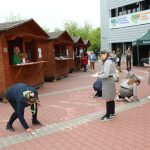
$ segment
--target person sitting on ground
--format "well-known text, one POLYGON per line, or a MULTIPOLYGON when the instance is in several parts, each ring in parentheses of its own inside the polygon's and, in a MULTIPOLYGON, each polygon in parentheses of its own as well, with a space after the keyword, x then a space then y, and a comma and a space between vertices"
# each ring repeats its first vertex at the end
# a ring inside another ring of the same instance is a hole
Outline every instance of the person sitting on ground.
POLYGON ((129 102, 137 100, 139 100, 137 96, 137 86, 140 84, 141 80, 136 76, 135 76, 132 78, 123 80, 120 84, 120 88, 119 93, 121 94, 116 96, 116 100, 120 100, 120 98, 125 100, 129 102))
POLYGON ((20 55, 20 50, 18 46, 14 47, 14 53, 12 57, 12 64, 14 65, 21 64, 21 59, 19 53, 20 55))
POLYGON ((37 105, 39 101, 38 99, 38 95, 37 90, 33 87, 30 86, 23 83, 18 83, 11 86, 6 93, 6 96, 8 101, 14 110, 14 111, 9 120, 7 124, 6 129, 14 132, 15 130, 12 125, 13 125, 14 121, 18 118, 23 127, 25 128, 27 132, 32 132, 32 130, 28 125, 24 117, 24 111, 26 107, 31 106, 32 118, 32 124, 34 125, 38 125, 42 126, 42 125, 37 119, 37 105))

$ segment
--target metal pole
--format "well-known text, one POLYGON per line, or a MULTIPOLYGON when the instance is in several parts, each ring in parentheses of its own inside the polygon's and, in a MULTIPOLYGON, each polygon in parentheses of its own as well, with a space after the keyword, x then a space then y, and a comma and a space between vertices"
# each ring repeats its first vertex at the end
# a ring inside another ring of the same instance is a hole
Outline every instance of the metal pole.
POLYGON ((137 44, 137 50, 138 62, 138 67, 139 65, 139 46, 137 44))

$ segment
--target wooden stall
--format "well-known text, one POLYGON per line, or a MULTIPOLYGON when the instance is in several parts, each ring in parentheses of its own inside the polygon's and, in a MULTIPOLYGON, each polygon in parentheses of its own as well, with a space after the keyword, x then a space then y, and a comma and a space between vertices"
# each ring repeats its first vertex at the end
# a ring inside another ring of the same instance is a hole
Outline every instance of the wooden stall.
POLYGON ((44 77, 45 81, 51 81, 68 75, 69 72, 71 67, 72 67, 71 64, 73 61, 73 41, 72 39, 66 31, 61 31, 57 32, 52 32, 48 33, 49 35, 49 39, 45 42, 41 42, 44 43, 40 45, 43 45, 43 49, 46 49, 46 51, 43 51, 43 60, 49 62, 45 65, 44 70, 44 77), (70 65, 69 63, 70 61, 70 65))
POLYGON ((72 38, 74 42, 74 48, 73 46, 74 50, 74 69, 75 71, 79 71, 81 67, 82 63, 81 58, 83 57, 84 47, 84 43, 81 37, 72 37, 72 38))
POLYGON ((0 72, 1 76, 0 81, 0 95, 4 95, 6 91, 9 86, 15 83, 22 82, 28 84, 32 86, 38 86, 44 83, 43 68, 43 64, 41 52, 42 50, 40 46, 39 42, 48 39, 49 36, 47 34, 33 19, 28 19, 30 20, 18 21, 14 22, 0 23, 0 72), (15 55, 13 54, 17 55, 17 60, 20 62, 14 63, 13 59, 15 55), (14 54, 17 48, 18 54, 14 54))

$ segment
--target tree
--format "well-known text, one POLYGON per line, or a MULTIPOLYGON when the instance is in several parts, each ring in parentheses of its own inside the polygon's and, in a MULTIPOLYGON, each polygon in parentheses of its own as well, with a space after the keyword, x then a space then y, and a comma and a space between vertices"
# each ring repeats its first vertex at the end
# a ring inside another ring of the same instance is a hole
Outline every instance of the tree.
POLYGON ((10 16, 5 17, 5 21, 7 22, 11 22, 23 20, 26 20, 26 18, 21 16, 22 15, 18 15, 20 14, 14 15, 11 11, 10 16))
POLYGON ((91 26, 90 22, 87 21, 85 22, 83 27, 80 27, 80 36, 84 39, 89 39, 92 31, 93 29, 92 28, 92 24, 91 26))
POLYGON ((100 29, 99 27, 94 29, 93 28, 91 24, 89 24, 91 23, 87 21, 85 22, 83 27, 81 27, 76 23, 72 21, 68 21, 70 22, 66 22, 64 25, 65 30, 69 33, 69 35, 73 37, 74 36, 80 36, 83 38, 81 39, 86 39, 90 40, 91 44, 91 47, 90 45, 89 50, 100 50, 100 29))
POLYGON ((91 34, 90 35, 89 39, 91 43, 91 45, 89 49, 94 50, 100 50, 101 45, 100 44, 100 28, 99 27, 97 28, 92 30, 91 34))
POLYGON ((65 22, 64 25, 65 30, 69 33, 69 35, 73 37, 74 36, 79 36, 80 31, 79 28, 78 24, 72 21, 68 21, 70 22, 65 22))

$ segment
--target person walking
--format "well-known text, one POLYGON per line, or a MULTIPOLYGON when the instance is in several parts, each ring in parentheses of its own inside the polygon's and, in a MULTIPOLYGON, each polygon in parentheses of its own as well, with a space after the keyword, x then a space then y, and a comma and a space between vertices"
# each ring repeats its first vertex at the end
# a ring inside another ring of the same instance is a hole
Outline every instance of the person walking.
POLYGON ((82 65, 84 69, 83 72, 86 72, 87 71, 88 59, 88 55, 85 51, 84 54, 82 55, 84 55, 82 59, 82 65))
POLYGON ((125 69, 130 70, 131 70, 131 62, 132 52, 131 47, 128 47, 128 48, 125 53, 126 55, 126 60, 127 68, 125 69))
POLYGON ((99 77, 97 78, 100 78, 102 83, 102 99, 103 97, 106 101, 106 114, 100 119, 103 120, 107 120, 111 119, 111 116, 116 116, 115 111, 115 103, 114 99, 116 95, 116 89, 114 80, 113 75, 114 73, 115 75, 115 65, 113 61, 112 61, 110 56, 109 54, 110 52, 108 50, 104 49, 100 51, 100 55, 103 62, 103 64, 102 69, 100 73, 98 73, 99 77))
POLYGON ((93 70, 95 69, 96 56, 92 50, 89 56, 90 64, 90 69, 93 70))
POLYGON ((120 49, 118 47, 116 51, 117 59, 117 66, 119 71, 121 72, 121 58, 122 54, 120 49))
POLYGON ((24 111, 26 107, 31 106, 32 118, 32 123, 33 125, 37 125, 42 126, 42 123, 37 120, 37 109, 38 109, 37 105, 39 101, 38 100, 38 95, 37 90, 33 87, 30 86, 23 83, 18 83, 11 86, 6 93, 6 96, 8 101, 14 110, 14 111, 9 120, 7 124, 6 129, 14 132, 15 130, 12 125, 13 125, 14 121, 18 118, 20 122, 24 128, 27 132, 32 132, 32 130, 28 125, 24 117, 24 111))

